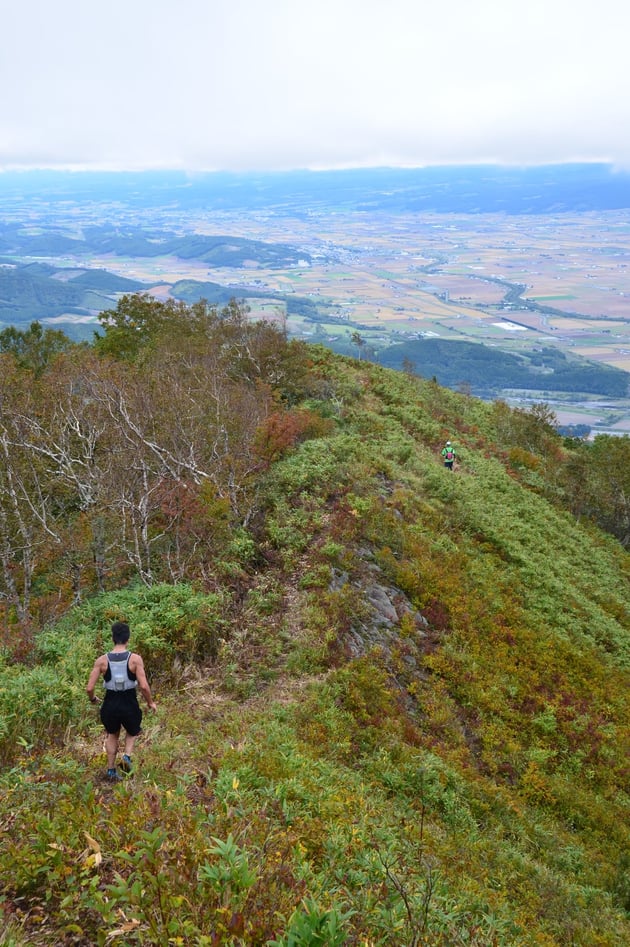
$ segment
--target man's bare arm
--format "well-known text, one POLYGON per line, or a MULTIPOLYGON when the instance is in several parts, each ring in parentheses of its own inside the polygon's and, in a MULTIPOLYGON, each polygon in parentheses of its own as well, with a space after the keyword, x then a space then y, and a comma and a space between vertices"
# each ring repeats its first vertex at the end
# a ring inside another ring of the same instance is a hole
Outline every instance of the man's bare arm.
POLYGON ((145 673, 143 659, 135 653, 129 663, 129 668, 135 675, 142 694, 150 710, 156 710, 156 705, 153 699, 150 687, 145 673))
POLYGON ((86 686, 86 692, 91 702, 93 703, 97 702, 94 692, 95 687, 101 674, 105 673, 106 667, 106 656, 101 656, 95 661, 86 686))

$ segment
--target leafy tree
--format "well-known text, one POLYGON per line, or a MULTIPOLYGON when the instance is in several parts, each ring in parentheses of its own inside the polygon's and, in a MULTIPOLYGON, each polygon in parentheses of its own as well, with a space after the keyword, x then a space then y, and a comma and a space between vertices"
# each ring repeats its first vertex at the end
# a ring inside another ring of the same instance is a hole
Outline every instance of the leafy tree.
POLYGON ((75 345, 61 330, 43 329, 39 322, 33 321, 27 329, 21 330, 12 326, 0 331, 0 353, 7 353, 12 355, 20 368, 30 370, 39 375, 52 361, 59 354, 67 351, 75 345))
POLYGON ((577 515, 591 518, 602 528, 618 538, 624 548, 630 546, 630 440, 629 436, 597 435, 593 442, 578 445, 571 454, 563 470, 563 476, 572 511, 577 515))
POLYGON ((171 300, 162 303, 146 294, 122 296, 116 309, 103 312, 99 318, 105 332, 95 335, 95 348, 98 353, 129 362, 151 359, 154 353, 161 351, 164 357, 191 362, 196 352, 206 358, 210 348, 214 350, 215 367, 236 380, 252 384, 261 381, 270 385, 285 399, 294 399, 301 391, 306 370, 305 346, 301 343, 287 341, 286 326, 264 321, 250 321, 248 308, 233 299, 220 310, 202 300, 190 306, 171 300))
POLYGON ((364 338, 358 331, 351 332, 351 340, 353 344, 357 347, 359 358, 360 360, 362 357, 363 349, 365 348, 366 342, 364 338))
POLYGON ((178 322, 187 311, 185 304, 172 301, 161 302, 145 293, 122 296, 115 310, 105 310, 99 316, 99 321, 103 329, 103 334, 95 333, 95 349, 101 354, 127 361, 136 361, 142 349, 174 323, 178 322))

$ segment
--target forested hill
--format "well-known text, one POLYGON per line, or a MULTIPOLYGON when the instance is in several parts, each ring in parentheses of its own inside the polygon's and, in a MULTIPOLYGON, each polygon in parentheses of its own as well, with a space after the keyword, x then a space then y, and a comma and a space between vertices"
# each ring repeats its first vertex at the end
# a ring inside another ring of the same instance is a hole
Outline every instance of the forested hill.
POLYGON ((2 616, 0 671, 0 943, 15 945, 396 945, 626 945, 630 939, 628 675, 630 662, 628 438, 598 437, 592 445, 560 438, 544 404, 525 412, 485 403, 400 372, 288 340, 272 325, 251 322, 233 302, 222 310, 124 296, 89 347, 38 330, 10 336, 0 357, 0 601, 2 616), (159 710, 146 716, 132 775, 118 785, 106 782, 101 725, 85 694, 86 678, 116 619, 130 622, 133 648, 143 655, 159 710), (447 437, 456 444, 455 470, 445 470, 439 453, 447 437))

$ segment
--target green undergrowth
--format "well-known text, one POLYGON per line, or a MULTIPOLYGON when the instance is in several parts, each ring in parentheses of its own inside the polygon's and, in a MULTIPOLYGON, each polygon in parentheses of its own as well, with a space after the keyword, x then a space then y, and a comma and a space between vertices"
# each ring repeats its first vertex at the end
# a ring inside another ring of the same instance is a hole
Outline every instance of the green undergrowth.
POLYGON ((629 928, 618 898, 624 883, 622 866, 609 871, 614 839, 598 833, 589 837, 531 800, 479 775, 474 776, 409 735, 409 723, 386 673, 372 662, 360 661, 309 685, 286 690, 278 701, 270 693, 246 705, 220 698, 210 683, 197 680, 164 702, 146 730, 137 758, 137 772, 121 786, 111 788, 102 781, 103 756, 95 751, 97 727, 90 726, 86 743, 70 745, 66 752, 35 757, 26 752, 2 778, 2 819, 11 818, 11 834, 3 843, 0 866, 9 883, 4 917, 30 931, 13 943, 176 944, 298 943, 561 944, 570 930, 574 944, 621 944, 629 928), (330 931, 318 941, 316 930, 330 931))
POLYGON ((573 516, 542 473, 558 446, 519 421, 530 446, 506 444, 506 413, 435 385, 321 352, 313 356, 314 381, 303 406, 328 422, 274 458, 257 476, 255 516, 235 530, 211 573, 184 584, 135 585, 92 597, 37 633, 30 663, 0 662, 0 876, 0 944, 23 945, 338 945, 413 947, 421 945, 573 945, 615 947, 630 941, 628 654, 630 634, 627 554, 615 539, 573 516), (115 787, 105 782, 102 728, 83 691, 93 659, 107 648, 109 624, 117 619, 130 622, 133 647, 143 654, 158 706, 156 715, 146 713, 132 776, 115 787), (459 463, 454 474, 443 469, 437 452, 445 436, 456 434, 459 463))

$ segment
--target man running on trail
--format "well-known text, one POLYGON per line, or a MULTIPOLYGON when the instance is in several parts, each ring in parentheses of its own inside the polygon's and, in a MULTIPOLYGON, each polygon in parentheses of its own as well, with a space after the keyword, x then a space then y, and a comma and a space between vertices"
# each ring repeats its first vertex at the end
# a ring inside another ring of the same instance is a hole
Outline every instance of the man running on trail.
POLYGON ((137 688, 139 688, 150 710, 155 711, 156 707, 147 679, 142 658, 127 649, 130 633, 129 626, 122 622, 115 622, 111 630, 114 646, 112 651, 96 659, 85 690, 92 704, 99 702, 93 691, 100 676, 104 677, 105 696, 100 711, 101 720, 106 730, 107 778, 113 781, 122 779, 115 768, 121 725, 125 731, 125 746, 121 764, 122 771, 129 774, 132 764, 131 757, 137 737, 141 733, 142 711, 137 700, 137 688))
POLYGON ((442 449, 441 454, 444 460, 444 467, 448 469, 453 470, 453 465, 455 457, 456 457, 455 450, 450 440, 448 440, 444 448, 442 449))

